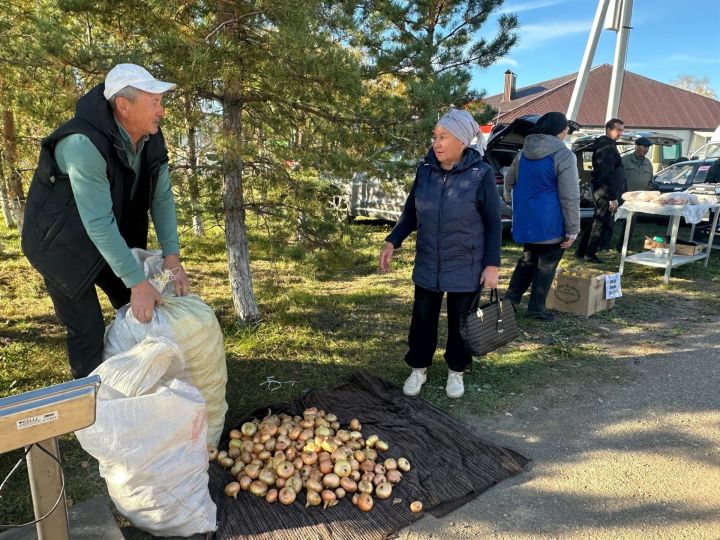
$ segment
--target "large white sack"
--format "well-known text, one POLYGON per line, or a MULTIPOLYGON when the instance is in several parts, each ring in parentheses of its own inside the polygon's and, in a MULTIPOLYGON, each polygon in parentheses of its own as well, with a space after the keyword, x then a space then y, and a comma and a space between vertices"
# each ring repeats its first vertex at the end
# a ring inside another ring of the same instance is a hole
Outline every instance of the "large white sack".
POLYGON ((198 388, 205 399, 208 417, 208 444, 217 445, 223 430, 225 415, 228 407, 225 398, 225 389, 227 382, 227 372, 223 334, 213 310, 196 295, 181 297, 175 295, 172 283, 162 279, 162 259, 160 252, 134 249, 133 253, 150 280, 162 294, 164 303, 154 309, 151 323, 140 323, 133 315, 128 304, 118 311, 114 321, 107 329, 105 339, 104 358, 108 358, 127 350, 148 337, 165 337, 177 343, 183 352, 190 382, 198 388))
POLYGON ((185 536, 212 531, 216 528, 216 509, 208 490, 208 465, 206 439, 207 421, 204 399, 196 387, 180 379, 187 378, 182 353, 178 346, 164 338, 149 338, 127 351, 108 359, 92 372, 102 380, 97 397, 96 420, 92 426, 75 432, 80 444, 89 454, 98 459, 100 475, 106 480, 108 491, 116 507, 134 526, 158 536, 185 536))

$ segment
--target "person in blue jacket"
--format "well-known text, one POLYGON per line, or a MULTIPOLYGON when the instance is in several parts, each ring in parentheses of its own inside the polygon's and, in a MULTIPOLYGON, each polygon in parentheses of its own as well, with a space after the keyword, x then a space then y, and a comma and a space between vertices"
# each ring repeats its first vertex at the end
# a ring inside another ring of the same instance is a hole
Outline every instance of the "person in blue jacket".
POLYGON ((563 140, 568 134, 568 121, 561 112, 550 112, 540 117, 532 134, 525 138, 523 150, 516 156, 506 174, 504 184, 504 198, 508 203, 512 202, 513 217, 512 234, 515 242, 523 244, 523 253, 514 270, 505 298, 514 304, 519 304, 524 293, 532 285, 527 311, 530 317, 544 321, 552 321, 553 315, 545 311, 545 303, 557 267, 564 252, 574 241, 580 231, 580 204, 579 181, 576 157, 565 145, 563 140))
POLYGON ((461 315, 471 309, 480 287, 497 288, 502 230, 499 199, 493 174, 476 149, 469 146, 479 133, 479 127, 469 112, 452 108, 436 123, 432 146, 422 164, 418 167, 415 179, 401 215, 380 253, 380 270, 387 272, 394 251, 412 231, 417 231, 415 264, 412 277, 415 287, 413 308, 408 340, 409 349, 404 358, 412 370, 403 387, 405 395, 417 395, 425 382, 437 345, 438 322, 443 296, 447 293, 448 336, 444 356, 449 368, 446 390, 448 397, 457 398, 464 394, 463 372, 473 359, 465 349, 459 331, 461 315))

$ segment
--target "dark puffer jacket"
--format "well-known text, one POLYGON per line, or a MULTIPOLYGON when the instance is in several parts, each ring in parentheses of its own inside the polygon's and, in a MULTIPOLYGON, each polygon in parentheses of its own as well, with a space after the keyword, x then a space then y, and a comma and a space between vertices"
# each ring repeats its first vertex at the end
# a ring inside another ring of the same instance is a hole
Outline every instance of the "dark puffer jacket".
POLYGON ((161 166, 168 162, 167 152, 161 131, 149 137, 143 148, 141 168, 134 196, 130 196, 135 174, 122 150, 121 137, 108 101, 103 97, 104 84, 100 84, 78 100, 75 116, 42 141, 39 161, 28 192, 22 236, 22 248, 29 261, 43 276, 59 287, 71 298, 83 293, 92 283, 106 263, 88 235, 79 215, 68 175, 61 173, 54 158, 55 147, 62 138, 77 133, 86 134, 106 161, 113 212, 121 235, 130 247, 146 248, 149 227, 148 212, 161 166))
POLYGON ((605 187, 606 191, 606 199, 610 201, 617 200, 625 190, 626 183, 624 169, 622 165, 622 160, 614 140, 604 134, 595 140, 592 147, 592 173, 591 171, 593 189, 596 190, 601 187, 605 187))
POLYGON ((413 276, 413 283, 430 290, 450 292, 470 292, 478 289, 480 277, 485 266, 499 266, 502 229, 500 213, 500 205, 493 174, 476 150, 468 147, 458 163, 449 171, 443 170, 432 149, 428 153, 424 163, 418 168, 415 180, 400 219, 386 240, 397 248, 413 230, 417 230, 416 255, 413 276))

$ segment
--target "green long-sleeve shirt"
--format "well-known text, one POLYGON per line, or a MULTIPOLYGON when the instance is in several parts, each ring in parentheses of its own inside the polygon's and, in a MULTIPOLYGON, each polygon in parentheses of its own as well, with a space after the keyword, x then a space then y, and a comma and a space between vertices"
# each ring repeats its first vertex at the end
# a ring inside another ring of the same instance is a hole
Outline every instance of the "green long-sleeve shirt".
MULTIPOLYGON (((90 238, 116 275, 130 288, 146 279, 143 271, 133 257, 129 247, 120 234, 112 209, 112 202, 109 183, 106 172, 106 162, 87 136, 80 134, 73 134, 62 139, 56 146, 55 159, 61 172, 69 175, 71 186, 81 220, 90 238)), ((164 256, 180 253, 174 199, 169 179, 169 170, 166 164, 161 167, 152 199, 150 211, 154 228, 164 256)), ((147 137, 140 140, 136 152, 129 135, 122 126, 118 123, 128 161, 135 172, 135 181, 131 189, 131 196, 134 194, 141 165, 141 153, 147 137)))

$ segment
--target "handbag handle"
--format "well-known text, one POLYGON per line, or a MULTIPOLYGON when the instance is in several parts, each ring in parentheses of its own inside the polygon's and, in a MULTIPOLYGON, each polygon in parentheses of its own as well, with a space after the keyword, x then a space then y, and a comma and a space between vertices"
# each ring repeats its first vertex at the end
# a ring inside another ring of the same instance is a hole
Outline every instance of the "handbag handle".
MULTIPOLYGON (((484 288, 480 287, 477 292, 475 296, 471 305, 471 309, 477 311, 479 307, 480 300, 482 295, 483 289, 484 288)), ((498 293, 497 288, 491 288, 490 291, 490 302, 499 301, 499 297, 498 293)))

